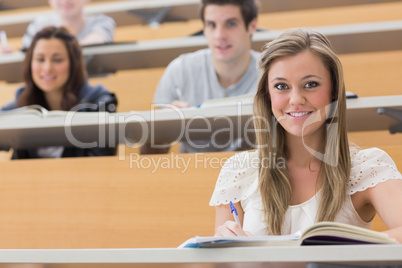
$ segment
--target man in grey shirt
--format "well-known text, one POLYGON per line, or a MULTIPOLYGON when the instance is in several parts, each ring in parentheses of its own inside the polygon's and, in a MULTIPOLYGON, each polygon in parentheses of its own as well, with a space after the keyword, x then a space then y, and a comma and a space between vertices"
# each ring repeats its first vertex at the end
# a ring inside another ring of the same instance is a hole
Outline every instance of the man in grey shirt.
POLYGON ((76 35, 81 45, 99 44, 112 42, 116 25, 113 19, 105 15, 100 14, 98 15, 85 15, 83 10, 86 3, 87 3, 91 0, 72 0, 68 1, 62 0, 48 0, 49 4, 55 12, 55 14, 37 17, 34 21, 30 23, 22 40, 22 48, 26 49, 30 46, 33 36, 41 29, 48 26, 54 26, 58 27, 63 26, 67 28, 76 35))
MULTIPOLYGON (((169 104, 180 108, 195 107, 210 99, 241 95, 256 92, 258 80, 257 59, 259 54, 251 49, 251 37, 257 28, 257 22, 258 8, 254 0, 203 0, 201 6, 201 16, 204 26, 204 34, 207 39, 209 48, 200 50, 193 53, 183 54, 171 62, 167 67, 157 87, 153 102, 162 106, 169 104)), ((224 146, 207 141, 193 141, 181 143, 180 152, 230 151, 243 149, 241 140, 237 139, 224 146)), ((160 153, 167 152, 168 148, 164 149, 158 149, 149 144, 142 148, 142 153, 160 153)))

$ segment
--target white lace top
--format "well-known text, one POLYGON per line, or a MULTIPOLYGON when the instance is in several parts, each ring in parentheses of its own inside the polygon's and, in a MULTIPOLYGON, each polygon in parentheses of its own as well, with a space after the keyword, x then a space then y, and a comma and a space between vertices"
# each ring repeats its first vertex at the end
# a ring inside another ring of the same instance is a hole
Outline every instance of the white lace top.
MULTIPOLYGON (((231 201, 235 203, 240 201, 244 212, 243 229, 257 235, 266 235, 266 225, 264 221, 262 200, 258 187, 258 171, 259 159, 257 151, 251 152, 242 152, 231 157, 222 168, 216 184, 214 192, 210 201, 210 206, 215 206, 223 204, 227 204, 231 201)), ((377 148, 372 148, 364 150, 359 150, 355 148, 351 148, 351 163, 352 165, 348 189, 347 190, 347 197, 341 210, 335 218, 335 221, 354 225, 362 227, 369 228, 371 222, 365 222, 360 218, 353 205, 350 196, 357 192, 362 191, 375 186, 379 183, 391 179, 402 179, 401 175, 397 169, 395 164, 388 154, 377 148)), ((300 230, 302 231, 315 222, 320 196, 320 190, 314 197, 301 204, 289 206, 285 216, 285 221, 282 230, 282 234, 292 234, 300 230)))

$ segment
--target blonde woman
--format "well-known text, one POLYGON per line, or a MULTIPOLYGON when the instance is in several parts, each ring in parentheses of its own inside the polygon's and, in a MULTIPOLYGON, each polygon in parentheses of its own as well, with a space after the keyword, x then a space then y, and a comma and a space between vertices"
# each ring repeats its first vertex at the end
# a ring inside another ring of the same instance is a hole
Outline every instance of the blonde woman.
POLYGON ((261 56, 259 64, 261 75, 255 100, 255 123, 257 142, 257 150, 252 152, 243 152, 230 158, 221 171, 210 204, 216 207, 216 235, 270 235, 289 234, 305 229, 316 221, 336 221, 368 228, 376 212, 390 229, 386 233, 402 242, 402 216, 399 212, 402 205, 402 177, 391 158, 382 150, 375 148, 363 150, 349 146, 346 125, 346 99, 342 67, 327 38, 320 33, 304 29, 295 29, 287 31, 275 40, 267 44, 261 56), (235 203, 241 224, 234 223, 229 204, 230 200, 235 203))

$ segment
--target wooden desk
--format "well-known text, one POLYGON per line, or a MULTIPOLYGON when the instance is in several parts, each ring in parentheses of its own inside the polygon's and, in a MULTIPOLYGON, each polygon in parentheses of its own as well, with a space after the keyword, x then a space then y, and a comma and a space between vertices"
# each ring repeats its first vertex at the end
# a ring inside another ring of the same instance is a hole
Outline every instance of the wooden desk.
POLYGON ((347 264, 353 267, 364 265, 372 267, 397 266, 402 265, 402 245, 363 245, 361 246, 317 246, 249 247, 202 249, 176 249, 172 248, 148 249, 108 249, 64 250, 0 250, 0 263, 5 263, 1 267, 5 267, 13 263, 35 263, 35 268, 43 267, 54 268, 113 267, 125 268, 132 267, 196 267, 200 268, 211 267, 247 267, 251 268, 264 267, 322 267, 316 265, 321 263, 336 265, 347 264))
POLYGON ((215 209, 208 206, 221 166, 233 153, 214 154, 164 155, 142 156, 135 154, 121 157, 107 157, 29 160, 19 160, 0 163, 0 193, 0 249, 114 248, 176 247, 190 237, 197 235, 213 235, 215 209))
MULTIPOLYGON (((0 148, 36 148, 42 146, 73 146, 82 147, 109 146, 113 147, 121 143, 139 146, 148 142, 159 144, 167 144, 185 140, 189 141, 202 140, 215 140, 218 144, 222 141, 226 142, 238 138, 245 138, 252 143, 254 135, 252 127, 253 106, 252 102, 244 102, 239 105, 224 105, 208 107, 181 109, 172 109, 156 110, 128 113, 66 113, 66 115, 41 117, 37 115, 26 116, 22 115, 1 115, 0 120, 0 148)), ((376 112, 378 107, 401 109, 402 95, 392 96, 368 97, 347 100, 348 115, 347 119, 348 131, 363 131, 386 130, 400 122, 395 119, 385 115, 380 115, 376 112)))
MULTIPOLYGON (((213 235, 215 209, 208 206, 221 167, 233 153, 222 153, 151 155, 141 156, 134 153, 117 157, 69 158, 59 159, 19 160, 0 163, 1 174, 0 179, 0 249, 58 249, 101 248, 141 248, 176 247, 189 238, 198 235, 213 235)), ((44 262, 45 253, 35 254, 21 258, 21 252, 0 251, 0 263, 8 260, 12 262, 33 261, 29 256, 39 257, 36 262, 44 262)), ((402 168, 402 146, 382 147, 393 159, 399 168, 402 168)), ((140 260, 153 260, 158 251, 148 251, 140 260)), ((88 254, 72 254, 70 261, 75 257, 88 258, 88 254)), ((138 252, 124 252, 126 257, 137 256, 138 252)), ((354 252, 344 250, 347 258, 353 258, 354 252)), ((276 254, 270 255, 264 254, 260 257, 272 260, 276 254)), ((113 255, 114 250, 104 255, 105 259, 113 255)), ((377 223, 374 230, 384 230, 377 223)), ((387 257, 381 253, 368 256, 387 257)), ((53 261, 69 261, 55 257, 53 261)), ((314 258, 322 257, 319 253, 314 258)))
MULTIPOLYGON (((195 19, 199 19, 199 6, 200 0, 172 0, 168 1, 162 0, 146 0, 124 1, 94 0, 92 4, 87 5, 84 10, 88 14, 104 13, 112 17, 118 26, 130 25, 156 22, 157 23, 162 23, 166 21, 185 21, 195 19)), ((371 4, 373 3, 396 2, 399 0, 348 0, 326 1, 312 0, 302 3, 297 0, 289 0, 285 3, 274 0, 260 0, 260 13, 270 13, 295 10, 302 10, 332 7, 371 4)), ((17 14, 4 15, 0 20, 0 28, 6 31, 9 37, 22 36, 25 32, 27 26, 35 17, 50 13, 50 11, 39 10, 17 14)), ((0 0, 0 9, 22 9, 42 7, 49 9, 47 0, 0 0)))
MULTIPOLYGON (((328 7, 344 6, 355 5, 359 5, 376 3, 391 2, 395 2, 399 0, 346 0, 330 1, 326 2, 315 0, 306 2, 302 4, 300 1, 294 0, 287 1, 286 3, 280 3, 276 1, 272 0, 261 0, 260 3, 262 12, 275 12, 291 10, 310 9, 328 7)), ((41 7, 49 5, 47 0, 0 0, 0 10, 21 9, 29 8, 34 7, 41 7)), ((199 3, 199 0, 192 0, 188 1, 183 1, 181 2, 191 4, 195 7, 198 7, 199 3)), ((92 2, 114 2, 111 0, 92 0, 92 2)), ((180 4, 180 1, 170 1, 170 5, 180 4)), ((145 1, 138 0, 130 1, 126 0, 126 2, 143 2, 145 1)))
MULTIPOLYGON (((111 73, 121 70, 144 68, 164 67, 180 54, 194 51, 207 47, 207 42, 204 36, 196 36, 198 37, 175 38, 170 39, 142 41, 135 43, 121 43, 102 45, 89 46, 84 48, 83 53, 86 58, 86 63, 87 69, 90 75, 95 75, 111 73)), ((364 23, 358 24, 315 27, 315 29, 326 35, 331 41, 337 54, 377 51, 399 50, 402 46, 402 21, 388 21, 386 22, 364 23)), ((20 70, 25 56, 23 52, 17 52, 12 54, 0 56, 0 80, 4 80, 8 82, 17 82, 21 81, 21 75, 20 70)), ((285 30, 274 30, 258 32, 253 35, 253 49, 260 51, 263 45, 280 35, 285 30)))

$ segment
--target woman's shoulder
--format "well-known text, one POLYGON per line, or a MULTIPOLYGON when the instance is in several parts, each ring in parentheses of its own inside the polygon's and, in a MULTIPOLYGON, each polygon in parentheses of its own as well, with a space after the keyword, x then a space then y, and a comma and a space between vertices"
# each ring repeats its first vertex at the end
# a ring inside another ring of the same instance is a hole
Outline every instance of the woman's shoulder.
POLYGON ((229 158, 223 166, 217 180, 214 192, 210 202, 211 207, 223 204, 227 204, 231 201, 236 202, 247 198, 258 189, 258 175, 259 159, 257 151, 244 151, 229 158))
POLYGON ((21 94, 25 88, 26 87, 21 87, 16 90, 15 99, 7 103, 1 107, 1 110, 6 111, 6 110, 10 110, 18 108, 17 104, 17 100, 18 98, 21 94))
POLYGON ((362 191, 375 186, 380 183, 392 179, 402 179, 402 177, 391 157, 384 151, 378 148, 360 149, 353 147, 351 150, 351 171, 350 176, 348 193, 353 194, 357 192, 362 191))
POLYGON ((91 86, 88 82, 84 82, 86 83, 81 87, 80 94, 80 100, 83 100, 87 102, 96 103, 100 97, 105 95, 109 95, 111 94, 109 90, 105 88, 102 84, 92 85, 91 86))
MULTIPOLYGON (((101 84, 96 84, 98 85, 93 86, 86 82, 82 87, 80 91, 79 98, 80 105, 81 104, 95 104, 101 106, 105 106, 111 104, 117 105, 117 100, 116 96, 107 89, 101 84)), ((101 110, 100 107, 99 110, 101 110)))

